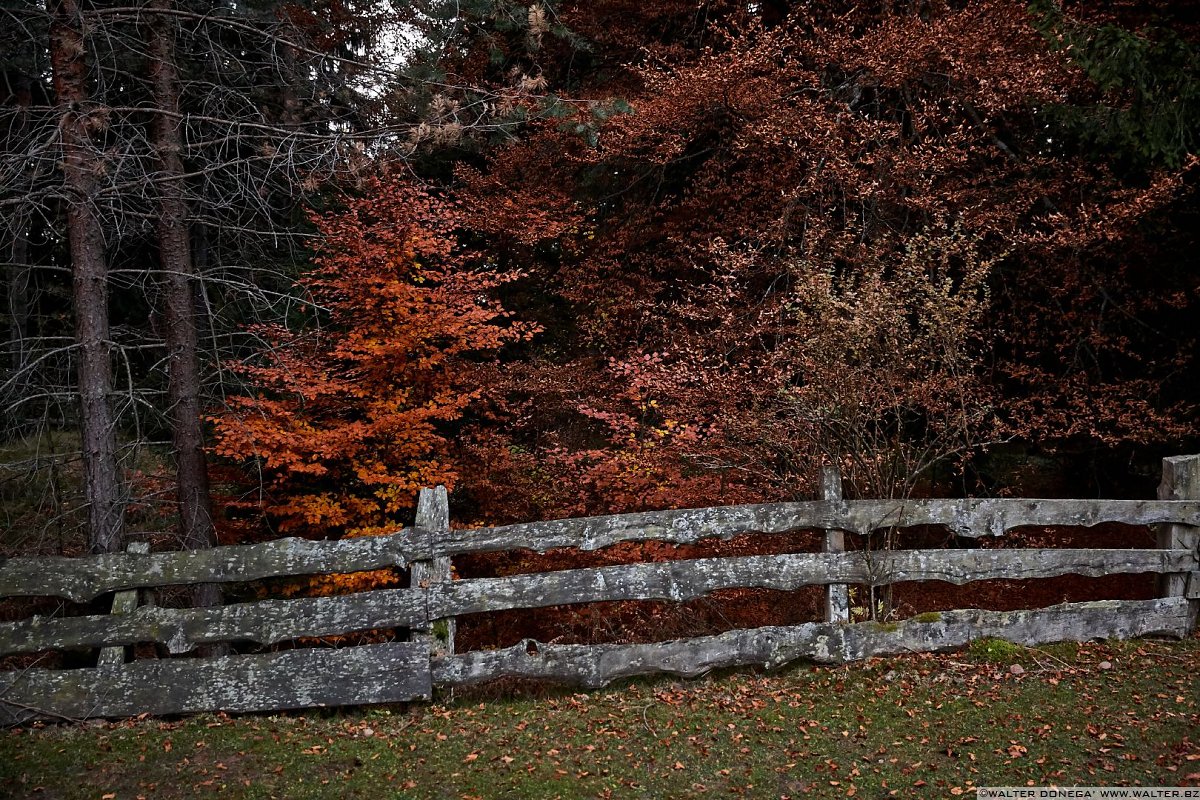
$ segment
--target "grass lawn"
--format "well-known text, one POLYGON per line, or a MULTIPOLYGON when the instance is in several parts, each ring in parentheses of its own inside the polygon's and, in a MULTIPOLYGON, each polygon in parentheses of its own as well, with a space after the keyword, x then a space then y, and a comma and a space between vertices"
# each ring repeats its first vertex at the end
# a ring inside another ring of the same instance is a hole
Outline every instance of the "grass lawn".
POLYGON ((508 686, 477 689, 432 706, 235 717, 204 715, 181 720, 49 725, 0 732, 0 797, 121 799, 141 797, 348 798, 862 797, 973 796, 975 785, 1200 785, 1200 638, 1179 642, 1140 641, 1058 645, 1028 650, 1001 643, 976 643, 968 652, 877 660, 835 668, 796 667, 771 674, 732 672, 687 682, 664 680, 623 683, 592 693, 508 686))

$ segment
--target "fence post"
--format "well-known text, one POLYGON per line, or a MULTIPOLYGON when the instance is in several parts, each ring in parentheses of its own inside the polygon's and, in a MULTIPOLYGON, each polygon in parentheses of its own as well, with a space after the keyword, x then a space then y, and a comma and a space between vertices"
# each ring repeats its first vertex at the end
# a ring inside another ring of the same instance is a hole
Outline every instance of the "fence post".
MULTIPOLYGON (((838 623, 849 623, 849 587, 845 584, 831 584, 826 586, 825 599, 825 618, 827 622, 838 623)), ((839 503, 843 498, 842 480, 839 469, 835 466, 824 466, 821 470, 821 500, 839 503)), ((823 551, 829 553, 845 553, 845 535, 842 530, 825 529, 823 551)))
MULTIPOLYGON (((1164 458, 1163 463, 1162 481, 1158 488, 1158 500, 1200 500, 1200 455, 1189 455, 1164 458)), ((1162 594, 1167 597, 1185 597, 1190 599, 1189 631, 1195 629, 1200 608, 1200 570, 1194 570, 1189 573, 1173 573, 1162 576, 1162 594)), ((1200 527, 1174 524, 1157 525, 1157 544, 1159 548, 1188 550, 1200 556, 1200 527)))
MULTIPOLYGON (((125 662, 125 648, 121 646, 109 646, 101 649, 98 657, 97 668, 102 671, 111 672, 120 668, 125 662)), ((115 615, 125 615, 133 613, 137 609, 139 598, 139 590, 135 588, 117 592, 114 596, 111 613, 115 615)), ((127 548, 127 553, 143 555, 150 553, 150 546, 148 542, 131 542, 127 548)))
MULTIPOLYGON (((447 491, 444 485, 431 489, 421 489, 418 500, 415 525, 428 531, 431 546, 438 534, 449 530, 449 515, 447 491)), ((410 586, 431 588, 440 583, 448 583, 451 579, 451 560, 449 556, 433 558, 427 561, 413 561, 410 572, 410 586)), ((455 619, 444 619, 430 620, 430 630, 426 632, 414 632, 413 641, 425 641, 429 643, 431 653, 435 655, 449 655, 454 653, 455 619)))

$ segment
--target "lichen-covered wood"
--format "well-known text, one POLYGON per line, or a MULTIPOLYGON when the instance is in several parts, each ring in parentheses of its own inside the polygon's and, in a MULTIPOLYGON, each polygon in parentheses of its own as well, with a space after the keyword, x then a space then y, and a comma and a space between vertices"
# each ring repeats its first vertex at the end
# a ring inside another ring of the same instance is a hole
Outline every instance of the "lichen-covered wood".
POLYGON ((556 548, 576 547, 591 551, 623 541, 652 540, 682 544, 713 537, 728 538, 745 533, 777 533, 800 529, 836 529, 862 534, 881 528, 944 525, 961 537, 998 536, 1018 526, 1092 526, 1106 522, 1145 525, 1167 522, 1200 527, 1200 501, 1061 500, 1051 499, 927 499, 923 500, 862 500, 835 502, 816 501, 649 512, 527 523, 492 528, 450 531, 433 542, 435 554, 447 554, 525 549, 541 552, 556 548))
POLYGON ((1154 634, 1185 635, 1193 628, 1200 599, 1200 456, 1166 459, 1159 501, 1036 500, 1031 499, 842 501, 832 471, 823 476, 822 501, 642 513, 451 531, 445 487, 420 492, 416 527, 392 535, 323 542, 289 539, 257 545, 157 554, 109 554, 78 559, 0 559, 0 596, 56 595, 82 601, 117 591, 112 615, 29 619, 0 625, 0 655, 80 647, 103 647, 97 669, 20 671, 0 675, 0 725, 44 715, 70 718, 215 710, 250 711, 429 698, 431 681, 453 685, 512 675, 599 686, 621 677, 659 672, 692 676, 717 667, 751 664, 774 666, 799 658, 832 663, 891 653, 952 648, 984 635, 1023 643, 1154 634), (646 600, 684 601, 724 589, 743 587, 791 591, 807 585, 829 586, 825 623, 743 630, 695 639, 639 645, 541 645, 533 641, 505 650, 454 655, 454 618, 465 614, 605 601, 646 600), (1154 601, 1099 601, 1028 611, 954 611, 894 624, 848 624, 845 586, 936 580, 960 584, 978 580, 1047 578, 1067 574, 1098 576, 1122 573, 1163 573, 1168 596, 1154 601), (653 540, 679 544, 746 533, 776 533, 799 529, 824 530, 824 552, 642 563, 460 581, 451 580, 450 555, 515 549, 600 548, 625 540, 653 540), (880 528, 943 525, 962 537, 994 536, 1025 525, 1090 526, 1103 522, 1159 526, 1159 549, 991 549, 846 551, 845 531, 863 534, 880 528), (411 565, 412 588, 189 609, 136 608, 136 588, 179 584, 247 582, 269 577, 361 571, 411 565), (412 629, 414 642, 329 650, 299 650, 261 655, 123 662, 122 646, 154 641, 179 654, 200 645, 248 641, 263 644, 389 628, 412 629))
MULTIPOLYGON (((1158 497, 1162 500, 1200 500, 1200 455, 1164 458, 1162 480, 1158 489, 1158 497)), ((1177 524, 1164 524, 1157 526, 1158 547, 1166 549, 1182 549, 1200 553, 1200 527, 1177 524)), ((1189 576, 1185 571, 1164 576, 1162 583, 1162 593, 1166 596, 1189 596, 1189 576)), ((1193 600, 1191 607, 1191 621, 1194 629, 1200 614, 1200 601, 1193 600)))
POLYGON ((969 610, 942 613, 937 620, 911 620, 893 625, 816 623, 735 631, 715 636, 642 645, 545 645, 529 642, 503 650, 441 656, 432 660, 426 643, 394 643, 333 650, 298 650, 272 654, 205 659, 147 660, 121 666, 113 671, 32 669, 0 675, 0 724, 16 724, 38 716, 77 718, 184 713, 198 711, 246 711, 403 701, 430 697, 430 677, 437 684, 460 685, 506 676, 546 679, 598 687, 619 678, 661 672, 691 677, 718 667, 758 664, 772 668, 797 659, 834 663, 893 653, 954 648, 986 635, 1030 645, 1052 641, 1151 635, 1185 636, 1188 624, 1188 600, 1177 597, 1145 601, 1098 601, 1030 611, 996 612, 969 610))
MULTIPOLYGON (((443 485, 432 489, 422 489, 419 495, 416 519, 417 527, 428 532, 430 543, 449 533, 449 511, 447 490, 443 485)), ((440 654, 453 653, 456 623, 451 614, 436 614, 430 611, 428 629, 414 633, 414 641, 427 641, 433 653, 440 654)), ((441 556, 427 560, 414 560, 410 572, 411 587, 436 589, 452 580, 450 556, 441 556)))
POLYGON ((178 609, 144 606, 120 617, 108 615, 58 618, 37 617, 0 625, 0 655, 75 647, 96 647, 151 642, 166 645, 172 653, 182 653, 204 644, 244 641, 266 645, 304 637, 330 636, 362 631, 403 627, 425 627, 428 614, 424 590, 401 589, 376 591, 340 596, 270 600, 206 608, 178 609))
POLYGON ((423 532, 407 529, 394 535, 319 542, 290 538, 259 544, 220 547, 202 550, 165 552, 146 555, 130 554, 110 554, 71 558, 53 557, 0 559, 0 596, 58 596, 85 603, 105 593, 132 588, 201 583, 231 583, 253 581, 271 577, 360 571, 407 566, 410 554, 428 551, 428 538, 423 532))
POLYGON ((185 652, 198 645, 236 640, 269 644, 293 639, 397 627, 430 630, 437 621, 471 613, 616 600, 688 600, 722 589, 742 587, 794 590, 806 585, 855 583, 877 585, 917 580, 939 580, 957 584, 993 578, 1032 579, 1068 574, 1169 573, 1196 569, 1196 554, 1180 550, 974 549, 873 552, 788 554, 646 563, 438 583, 423 589, 380 590, 342 596, 264 601, 201 609, 142 607, 126 615, 55 618, 38 617, 0 625, 0 655, 38 650, 158 642, 175 652, 185 652))
POLYGON ((794 590, 807 585, 850 584, 881 585, 906 581, 935 580, 958 584, 994 578, 1029 579, 1071 574, 1094 576, 1122 573, 1170 572, 1196 564, 1195 555, 1186 551, 1071 549, 972 549, 873 552, 868 559, 862 552, 790 554, 658 562, 459 581, 443 585, 429 595, 430 614, 434 617, 510 609, 617 600, 689 600, 720 589, 742 587, 794 590))
POLYGON ((933 651, 960 647, 977 638, 995 637, 1026 645, 1097 638, 1126 638, 1148 635, 1184 636, 1187 631, 1187 601, 1180 597, 1146 601, 1103 601, 1063 605, 1039 610, 1000 612, 965 610, 943 612, 936 621, 910 620, 893 625, 812 623, 794 626, 757 628, 692 639, 637 645, 547 645, 529 641, 502 650, 473 652, 433 659, 433 682, 438 685, 464 685, 505 677, 541 679, 598 688, 619 679, 659 672, 691 678, 717 668, 750 665, 772 668, 800 659, 824 663, 839 663, 887 654, 933 651))
POLYGON ((76 558, 16 558, 0 562, 0 596, 60 596, 83 602, 108 592, 144 586, 252 581, 268 577, 358 571, 405 566, 411 562, 462 553, 525 549, 541 551, 571 546, 590 550, 629 540, 655 540, 674 543, 693 543, 709 537, 728 538, 741 533, 775 533, 798 529, 833 529, 863 533, 889 526, 945 525, 964 538, 1001 534, 1015 527, 1030 525, 1091 526, 1105 521, 1141 525, 1165 523, 1193 527, 1200 526, 1200 501, 1036 500, 1027 499, 939 500, 900 501, 867 500, 835 502, 820 501, 653 512, 530 523, 485 529, 427 531, 417 527, 388 536, 356 538, 332 542, 286 539, 262 544, 146 555, 113 554, 76 558))
MULTIPOLYGON (((849 604, 849 587, 845 584, 831 584, 825 588, 825 622, 845 623, 850 621, 849 604)), ((843 500, 843 490, 841 474, 836 466, 826 466, 821 468, 821 500, 836 502, 843 500)), ((827 529, 824 534, 823 551, 829 553, 845 553, 845 532, 835 529, 827 529)))
MULTIPOLYGON (((137 607, 139 599, 138 590, 132 589, 116 593, 114 597, 111 611, 112 615, 121 616, 133 613, 137 607)), ((125 662, 125 655, 124 648, 120 646, 102 648, 98 657, 97 668, 101 670, 111 670, 117 668, 125 662)), ((150 552, 149 542, 133 542, 126 548, 127 552, 137 554, 146 554, 150 552)))
POLYGON ((428 647, 417 643, 390 643, 339 649, 296 650, 262 655, 244 655, 207 659, 141 660, 107 672, 94 669, 62 670, 31 669, 0 675, 0 725, 17 724, 41 716, 61 718, 124 717, 146 713, 158 715, 220 710, 238 712, 397 702, 431 698, 428 647))

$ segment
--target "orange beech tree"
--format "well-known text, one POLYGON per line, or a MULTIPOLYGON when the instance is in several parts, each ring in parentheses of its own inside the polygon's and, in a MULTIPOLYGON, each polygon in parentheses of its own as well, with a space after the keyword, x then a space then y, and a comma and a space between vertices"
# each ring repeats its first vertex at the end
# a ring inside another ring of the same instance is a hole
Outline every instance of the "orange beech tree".
POLYGON ((232 399, 229 411, 215 418, 217 454, 250 465, 261 477, 261 510, 285 533, 316 536, 365 535, 394 531, 412 511, 419 488, 458 482, 458 470, 448 452, 447 426, 459 419, 478 394, 477 367, 506 344, 533 336, 534 326, 513 320, 493 296, 497 287, 518 277, 515 271, 497 271, 484 258, 457 243, 460 215, 453 205, 398 179, 372 181, 363 196, 347 200, 345 210, 314 218, 319 234, 313 270, 300 281, 322 313, 297 332, 276 327, 260 331, 266 346, 256 362, 238 367, 256 388, 254 395, 232 399))

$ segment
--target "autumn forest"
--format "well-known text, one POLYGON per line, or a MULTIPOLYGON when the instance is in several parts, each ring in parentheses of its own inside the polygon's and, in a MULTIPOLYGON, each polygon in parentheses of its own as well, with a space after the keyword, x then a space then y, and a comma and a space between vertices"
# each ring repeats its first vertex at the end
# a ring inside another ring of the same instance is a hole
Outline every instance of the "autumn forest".
POLYGON ((136 537, 165 548, 378 535, 411 523, 419 489, 447 485, 457 526, 817 497, 819 467, 836 464, 856 497, 1004 496, 1152 497, 1160 458, 1198 448, 1199 295, 1200 4, 1162 0, 788 2, 427 0, 408 5, 359 0, 107 3, 90 0, 11 1, 0 12, 0 246, 3 252, 0 481, 4 556, 115 551, 136 537))

